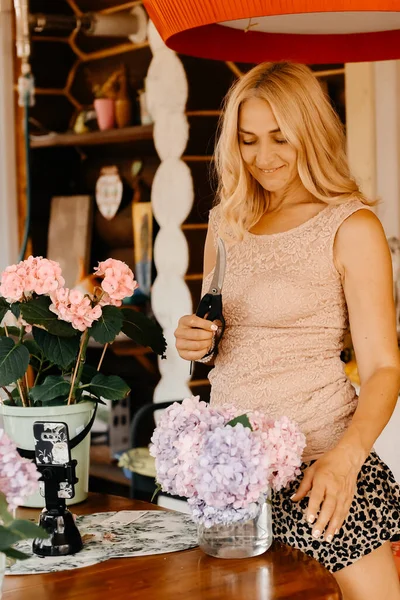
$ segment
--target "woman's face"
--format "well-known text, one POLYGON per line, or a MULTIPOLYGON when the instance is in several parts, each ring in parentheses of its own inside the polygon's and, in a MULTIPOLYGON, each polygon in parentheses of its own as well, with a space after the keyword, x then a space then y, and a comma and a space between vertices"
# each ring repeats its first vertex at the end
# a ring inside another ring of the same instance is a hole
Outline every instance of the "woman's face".
POLYGON ((250 98, 242 104, 239 116, 239 143, 242 157, 249 171, 265 190, 269 192, 283 192, 289 185, 300 183, 297 167, 297 153, 294 147, 287 142, 280 130, 269 103, 259 98, 250 98))

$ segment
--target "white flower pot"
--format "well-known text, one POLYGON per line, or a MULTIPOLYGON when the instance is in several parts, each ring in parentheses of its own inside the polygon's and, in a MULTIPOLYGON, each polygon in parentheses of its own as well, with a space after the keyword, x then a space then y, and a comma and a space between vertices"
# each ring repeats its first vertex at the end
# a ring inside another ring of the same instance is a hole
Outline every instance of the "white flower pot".
MULTIPOLYGON (((66 406, 38 407, 17 407, 4 404, 0 405, 0 413, 3 419, 4 430, 11 440, 20 448, 28 450, 34 450, 33 424, 36 421, 45 421, 62 422, 67 423, 70 441, 80 433, 89 422, 94 409, 94 404, 90 401, 66 406)), ((76 475, 79 481, 75 486, 75 498, 66 501, 67 505, 76 504, 85 500, 88 495, 89 465, 90 451, 90 432, 71 452, 71 458, 77 460, 76 475)), ((23 505, 27 507, 43 508, 45 504, 44 500, 39 491, 26 499, 23 505)))

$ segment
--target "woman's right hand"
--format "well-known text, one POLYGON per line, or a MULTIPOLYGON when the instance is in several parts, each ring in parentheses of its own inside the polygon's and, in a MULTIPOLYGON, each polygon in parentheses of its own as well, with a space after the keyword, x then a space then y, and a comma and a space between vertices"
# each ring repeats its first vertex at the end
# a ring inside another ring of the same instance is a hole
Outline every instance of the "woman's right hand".
POLYGON ((213 335, 218 331, 218 326, 213 322, 199 317, 194 314, 184 316, 179 320, 177 328, 174 333, 176 340, 176 347, 181 358, 190 361, 195 361, 204 357, 209 351, 212 345, 213 339, 213 335))

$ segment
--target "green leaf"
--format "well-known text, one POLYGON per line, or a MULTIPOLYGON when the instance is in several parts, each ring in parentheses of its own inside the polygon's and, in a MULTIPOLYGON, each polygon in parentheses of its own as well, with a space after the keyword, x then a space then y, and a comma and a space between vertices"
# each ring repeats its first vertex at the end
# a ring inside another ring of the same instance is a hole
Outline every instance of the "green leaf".
POLYGON ((12 522, 9 527, 12 531, 17 532, 21 537, 21 539, 34 539, 32 538, 46 539, 49 537, 48 533, 43 529, 31 521, 19 519, 12 522))
POLYGON ((12 404, 9 400, 5 400, 5 403, 12 405, 22 406, 22 403, 19 390, 17 385, 11 392, 11 396, 13 400, 13 402, 12 404))
POLYGON ((43 355, 42 351, 37 343, 33 340, 25 340, 24 339, 23 344, 28 350, 30 354, 31 355, 37 357, 38 359, 42 359, 43 355))
POLYGON ((129 386, 118 376, 106 376, 100 373, 98 373, 92 380, 90 384, 89 391, 98 397, 113 401, 125 399, 124 398, 129 394, 130 390, 129 386))
POLYGON ((249 428, 253 430, 252 426, 247 415, 248 414, 243 414, 237 417, 236 417, 227 423, 226 426, 230 425, 231 427, 235 427, 238 423, 242 424, 244 428, 249 428))
POLYGON ((98 373, 97 369, 92 365, 88 364, 85 364, 82 371, 81 380, 80 380, 82 384, 87 384, 91 382, 92 380, 98 373))
MULTIPOLYGON (((65 395, 49 400, 42 401, 40 405, 43 406, 49 407, 50 406, 66 406, 68 401, 68 399, 67 395, 65 395)), ((37 403, 37 406, 39 406, 39 403, 37 403)), ((36 402, 35 405, 36 407, 36 402)))
POLYGON ((10 309, 14 316, 18 319, 20 315, 21 309, 20 311, 21 303, 19 302, 15 302, 10 305, 10 309))
POLYGON ((20 535, 7 527, 0 525, 0 552, 6 549, 22 539, 20 535))
POLYGON ((3 551, 3 553, 9 558, 17 560, 25 560, 31 557, 27 554, 19 551, 14 548, 9 548, 3 551))
POLYGON ((102 308, 102 315, 92 326, 89 331, 91 337, 99 343, 104 344, 113 342, 117 334, 121 331, 123 319, 120 309, 113 306, 106 306, 102 308))
POLYGON ((26 520, 13 520, 6 526, 0 525, 0 552, 8 553, 12 550, 17 553, 11 546, 21 540, 38 538, 41 539, 48 539, 49 537, 48 533, 42 528, 30 521, 26 520))
POLYGON ((4 494, 0 492, 0 518, 6 526, 13 521, 13 516, 9 513, 8 508, 8 504, 6 498, 4 494))
POLYGON ((157 495, 162 489, 162 485, 157 482, 156 483, 156 487, 151 498, 150 502, 154 502, 153 501, 157 495))
POLYGON ((66 338, 57 336, 50 333, 43 329, 35 327, 33 329, 33 336, 38 346, 42 351, 44 355, 51 363, 55 364, 63 369, 67 369, 76 359, 78 354, 80 342, 80 337, 78 336, 66 338))
POLYGON ((10 309, 10 305, 4 298, 0 296, 0 324, 6 314, 9 310, 10 309))
POLYGON ((7 328, 5 327, 1 327, 0 330, 0 337, 7 336, 7 335, 17 337, 19 338, 20 334, 20 330, 18 327, 12 326, 7 326, 7 328))
POLYGON ((24 320, 31 325, 38 325, 43 327, 50 333, 64 337, 74 337, 77 333, 70 323, 58 319, 57 315, 48 309, 51 303, 50 297, 40 296, 21 304, 21 310, 24 320))
POLYGON ((148 346, 152 348, 155 353, 164 357, 167 345, 160 326, 141 313, 135 310, 127 308, 120 309, 123 316, 123 321, 122 330, 127 336, 140 345, 147 347, 148 346))
POLYGON ((45 380, 43 384, 31 388, 30 392, 30 396, 34 402, 40 401, 44 404, 51 400, 54 400, 60 397, 64 398, 68 396, 70 388, 70 383, 66 381, 60 376, 50 375, 45 380))
POLYGON ((29 351, 22 344, 15 344, 14 340, 10 338, 0 338, 0 386, 5 386, 15 382, 23 376, 27 370, 29 363, 29 351))

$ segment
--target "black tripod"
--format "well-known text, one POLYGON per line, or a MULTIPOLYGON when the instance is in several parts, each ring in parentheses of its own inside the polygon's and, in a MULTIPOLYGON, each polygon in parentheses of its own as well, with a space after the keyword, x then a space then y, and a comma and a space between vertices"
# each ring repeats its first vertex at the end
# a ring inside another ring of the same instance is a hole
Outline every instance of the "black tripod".
POLYGON ((33 552, 38 555, 43 556, 62 556, 76 553, 82 549, 83 545, 81 537, 72 514, 66 507, 66 503, 65 498, 59 498, 60 482, 67 482, 73 487, 78 480, 75 473, 76 461, 71 459, 69 463, 60 465, 44 465, 36 464, 41 476, 40 481, 44 481, 44 492, 46 507, 42 512, 40 518, 39 525, 49 533, 49 539, 35 539, 33 543, 33 552))

